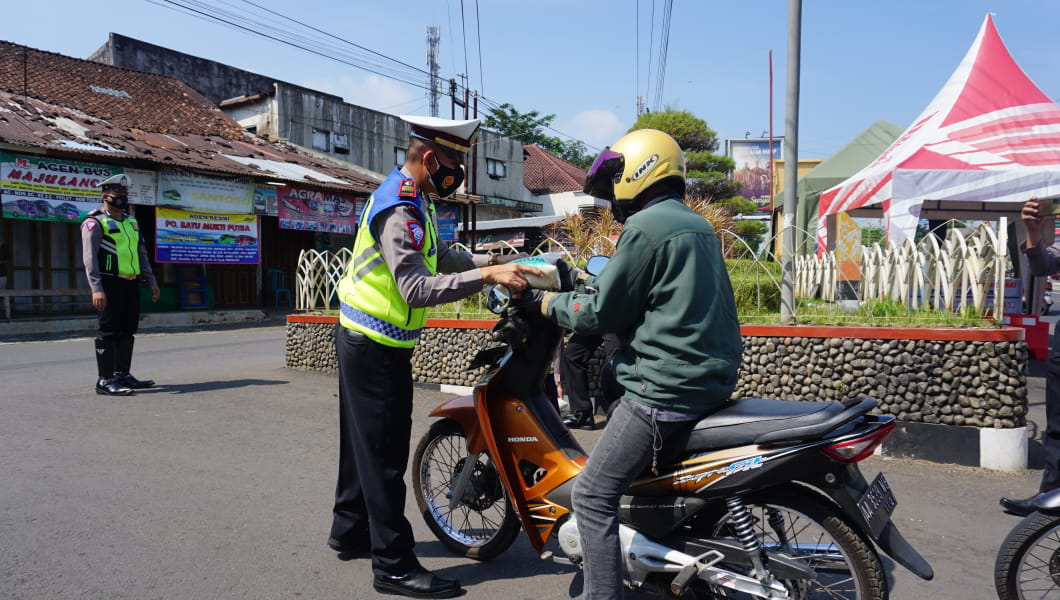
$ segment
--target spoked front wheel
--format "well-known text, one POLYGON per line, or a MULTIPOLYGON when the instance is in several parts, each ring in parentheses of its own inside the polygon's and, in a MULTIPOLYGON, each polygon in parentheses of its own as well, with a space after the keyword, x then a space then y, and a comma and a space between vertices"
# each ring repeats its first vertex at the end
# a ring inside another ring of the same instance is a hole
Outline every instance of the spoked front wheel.
POLYGON ((478 560, 489 560, 503 552, 513 543, 519 532, 520 524, 514 508, 508 500, 498 473, 486 453, 477 457, 459 507, 452 508, 452 487, 468 462, 473 459, 468 453, 465 434, 454 421, 442 420, 433 424, 416 448, 413 461, 413 485, 417 504, 428 526, 440 541, 457 554, 478 560))
MULTIPOLYGON (((794 487, 786 487, 782 490, 769 491, 745 495, 744 502, 751 515, 751 527, 768 554, 782 554, 803 564, 813 572, 813 578, 782 581, 793 600, 884 600, 887 596, 887 583, 879 557, 870 543, 843 519, 829 501, 810 492, 794 487)), ((734 540, 738 537, 732 514, 728 513, 711 525, 697 523, 697 529, 713 537, 734 540)), ((751 597, 729 589, 711 588, 706 585, 706 597, 745 598, 751 597)), ((750 568, 745 565, 728 565, 721 563, 720 567, 750 575, 750 568)))
POLYGON ((1023 519, 1008 535, 999 550, 995 565, 995 585, 1000 600, 1020 600, 1060 598, 1060 517, 1050 516, 1035 512, 1023 519))

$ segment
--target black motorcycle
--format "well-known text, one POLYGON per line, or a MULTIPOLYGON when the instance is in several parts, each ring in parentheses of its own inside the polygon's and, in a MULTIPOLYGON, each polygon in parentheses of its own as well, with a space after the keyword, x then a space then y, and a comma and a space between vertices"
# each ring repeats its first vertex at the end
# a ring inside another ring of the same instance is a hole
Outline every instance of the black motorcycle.
POLYGON ((1060 599, 1060 489, 1038 497, 1035 501, 1036 511, 1026 517, 1009 533, 998 552, 995 564, 995 585, 999 600, 1041 600, 1060 599))

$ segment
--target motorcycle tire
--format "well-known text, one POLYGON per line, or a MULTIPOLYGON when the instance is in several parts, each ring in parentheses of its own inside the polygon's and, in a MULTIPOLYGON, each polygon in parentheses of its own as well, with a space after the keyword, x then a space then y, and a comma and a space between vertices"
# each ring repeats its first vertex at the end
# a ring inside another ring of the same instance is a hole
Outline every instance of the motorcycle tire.
MULTIPOLYGON (((1040 573, 1035 573, 1033 595, 1025 595, 1020 589, 1019 567, 1027 555, 1041 539, 1060 534, 1060 517, 1035 512, 1022 519, 1005 539, 998 552, 995 564, 995 586, 999 600, 1022 600, 1026 598, 1044 598, 1060 597, 1060 546, 1051 550, 1051 556, 1043 557, 1032 554, 1042 566, 1049 568, 1049 572, 1043 577, 1040 573), (1051 590, 1056 596, 1048 595, 1051 590)), ((1042 567, 1031 566, 1032 571, 1040 571, 1042 567)), ((1052 547, 1058 544, 1050 543, 1052 547)))
MULTIPOLYGON (((887 580, 878 554, 870 541, 843 517, 832 501, 817 493, 796 485, 791 485, 743 495, 744 503, 754 517, 764 516, 764 507, 775 508, 802 516, 811 521, 830 536, 848 564, 858 592, 855 600, 885 600, 889 597, 887 580)), ((706 519, 707 523, 697 517, 695 529, 698 533, 717 537, 724 536, 723 530, 730 515, 722 508, 722 515, 706 519)), ((828 597, 848 598, 825 591, 828 597)), ((759 518, 757 522, 764 523, 765 519, 759 518)), ((734 592, 726 590, 730 597, 734 592)), ((763 535, 756 530, 761 540, 763 535)))
POLYGON ((446 547, 459 555, 479 561, 491 560, 508 549, 517 537, 521 527, 515 508, 509 500, 497 473, 490 462, 483 463, 477 471, 477 480, 468 484, 479 486, 481 493, 475 495, 479 506, 463 506, 457 509, 465 511, 468 519, 472 512, 482 513, 499 502, 503 503, 504 512, 498 523, 490 522, 496 527, 486 539, 473 539, 443 522, 448 520, 443 507, 426 494, 433 488, 438 495, 439 482, 430 482, 430 454, 443 443, 450 445, 450 450, 458 450, 461 456, 459 460, 450 453, 444 456, 455 464, 443 466, 450 477, 444 482, 446 493, 466 457, 466 437, 459 424, 450 420, 442 420, 434 423, 420 441, 413 454, 413 485, 416 502, 420 512, 431 531, 446 547))

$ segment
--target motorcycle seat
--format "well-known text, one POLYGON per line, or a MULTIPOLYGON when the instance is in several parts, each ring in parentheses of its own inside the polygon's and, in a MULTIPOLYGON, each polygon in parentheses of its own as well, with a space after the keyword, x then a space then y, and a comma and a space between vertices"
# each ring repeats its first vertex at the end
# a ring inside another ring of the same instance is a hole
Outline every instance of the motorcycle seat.
POLYGON ((719 409, 700 420, 690 429, 674 436, 667 444, 667 454, 699 452, 766 442, 772 443, 821 435, 834 427, 827 427, 849 408, 838 402, 809 402, 787 401, 757 398, 743 398, 727 402, 719 409))

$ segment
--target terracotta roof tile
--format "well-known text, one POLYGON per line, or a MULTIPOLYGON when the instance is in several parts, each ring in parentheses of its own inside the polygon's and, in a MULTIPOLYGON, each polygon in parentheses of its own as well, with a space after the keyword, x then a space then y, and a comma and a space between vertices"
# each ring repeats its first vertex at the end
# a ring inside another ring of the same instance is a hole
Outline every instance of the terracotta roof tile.
POLYGON ((535 144, 524 145, 524 158, 523 173, 524 185, 532 192, 536 194, 556 193, 583 190, 586 172, 572 163, 552 154, 535 144))

